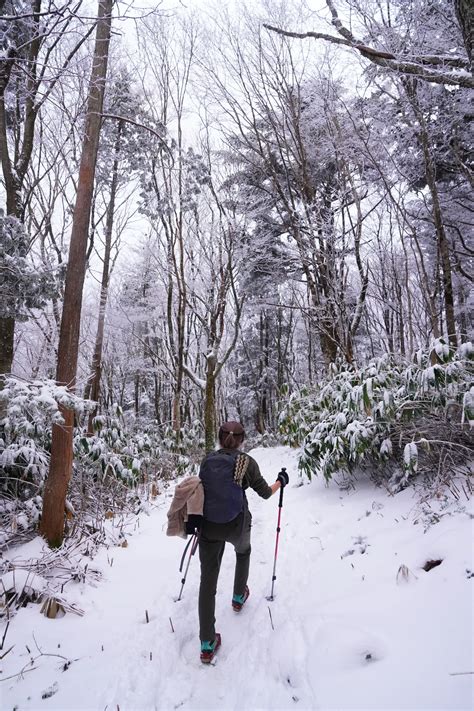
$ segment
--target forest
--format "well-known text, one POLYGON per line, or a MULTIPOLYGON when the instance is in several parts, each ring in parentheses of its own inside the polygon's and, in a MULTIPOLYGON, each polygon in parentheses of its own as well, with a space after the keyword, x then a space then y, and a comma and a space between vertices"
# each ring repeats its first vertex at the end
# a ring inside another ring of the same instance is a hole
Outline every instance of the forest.
POLYGON ((434 495, 444 487, 455 497, 472 494, 474 401, 473 290, 473 77, 474 9, 471 0, 273 0, 220 4, 111 0, 0 0, 0 546, 11 546, 41 534, 52 548, 101 530, 101 521, 115 512, 140 509, 142 494, 159 491, 162 482, 193 472, 204 452, 214 449, 218 422, 234 418, 245 424, 248 446, 285 444, 299 449, 300 476, 353 481, 364 471, 393 493, 419 480, 434 495))

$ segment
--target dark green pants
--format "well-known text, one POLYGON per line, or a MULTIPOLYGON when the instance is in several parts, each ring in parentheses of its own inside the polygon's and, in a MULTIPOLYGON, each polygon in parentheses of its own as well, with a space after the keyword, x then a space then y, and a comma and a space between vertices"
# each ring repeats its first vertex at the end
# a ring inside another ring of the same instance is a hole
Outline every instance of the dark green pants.
POLYGON ((199 609, 200 637, 201 641, 213 641, 215 637, 215 600, 218 576, 226 542, 233 544, 236 552, 236 563, 234 581, 233 594, 240 595, 244 593, 248 578, 251 548, 250 542, 251 522, 251 513, 247 510, 228 523, 220 524, 204 521, 202 526, 199 544, 199 551, 201 567, 201 577, 199 595, 199 609))

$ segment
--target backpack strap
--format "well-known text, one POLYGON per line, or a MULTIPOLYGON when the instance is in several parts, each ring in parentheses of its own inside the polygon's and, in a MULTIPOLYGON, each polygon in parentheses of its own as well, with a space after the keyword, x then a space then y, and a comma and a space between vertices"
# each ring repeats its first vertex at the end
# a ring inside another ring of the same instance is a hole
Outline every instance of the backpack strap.
POLYGON ((249 464, 249 458, 244 454, 241 453, 237 455, 234 468, 234 480, 238 485, 242 487, 242 483, 249 464))

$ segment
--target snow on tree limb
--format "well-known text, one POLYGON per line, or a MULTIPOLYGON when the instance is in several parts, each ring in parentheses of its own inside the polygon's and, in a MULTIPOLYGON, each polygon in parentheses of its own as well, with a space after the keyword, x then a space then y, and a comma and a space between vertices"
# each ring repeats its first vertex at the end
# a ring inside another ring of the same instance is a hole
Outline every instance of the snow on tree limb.
POLYGON ((161 147, 165 149, 171 157, 174 164, 174 159, 173 154, 166 142, 161 134, 151 127, 127 117, 111 113, 102 112, 102 117, 124 122, 133 125, 146 131, 150 133, 156 137, 160 142, 161 147))
POLYGON ((191 379, 193 383, 203 391, 205 391, 206 381, 202 379, 192 370, 184 363, 183 369, 187 376, 191 379))
POLYGON ((427 55, 415 56, 411 59, 401 58, 392 53, 369 46, 357 39, 342 23, 338 15, 332 0, 325 0, 332 16, 332 23, 341 37, 323 33, 310 31, 303 33, 293 32, 267 24, 262 25, 268 30, 283 36, 303 39, 310 38, 322 40, 357 50, 363 57, 380 66, 399 73, 415 76, 427 82, 474 88, 474 78, 469 71, 469 59, 457 56, 449 57, 442 55, 427 55))
POLYGON ((69 7, 71 3, 71 0, 68 0, 63 7, 50 9, 42 12, 31 12, 22 14, 14 15, 8 15, 2 14, 0 18, 2 22, 15 22, 19 20, 30 19, 40 17, 50 16, 55 15, 62 15, 69 7))

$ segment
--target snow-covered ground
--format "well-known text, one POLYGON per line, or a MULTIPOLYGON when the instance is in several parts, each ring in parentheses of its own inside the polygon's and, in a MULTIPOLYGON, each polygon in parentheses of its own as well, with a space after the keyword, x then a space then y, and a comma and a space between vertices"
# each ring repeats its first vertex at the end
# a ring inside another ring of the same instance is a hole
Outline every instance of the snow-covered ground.
MULTIPOLYGON (((297 487, 296 454, 287 447, 252 451, 269 483, 274 480, 281 466, 287 466, 291 481, 285 492, 274 602, 266 601, 270 590, 279 496, 264 501, 249 491, 253 528, 249 602, 238 616, 231 609, 234 554, 230 546, 226 549, 219 581, 217 604, 217 628, 223 638, 214 666, 200 664, 197 613, 199 556, 193 558, 181 602, 175 602, 180 586, 179 562, 185 542, 165 536, 166 516, 173 490, 168 488, 128 541, 128 546, 101 551, 92 564, 103 571, 104 579, 95 586, 80 583, 67 586, 67 599, 85 610, 83 618, 70 613, 59 619, 46 619, 34 603, 20 610, 10 625, 1 655, 13 644, 15 648, 2 659, 0 690, 1 710, 45 709, 115 711, 190 709, 194 710, 363 709, 469 709, 473 707, 473 503, 466 500, 448 510, 431 503, 433 514, 442 513, 439 522, 427 527, 429 507, 421 507, 411 489, 392 497, 365 481, 355 490, 343 491, 318 480, 297 487), (422 569, 427 560, 443 561, 427 573, 422 569), (24 669, 23 676, 6 679, 24 669)), ((24 558, 39 551, 39 538, 9 555, 24 558)))

